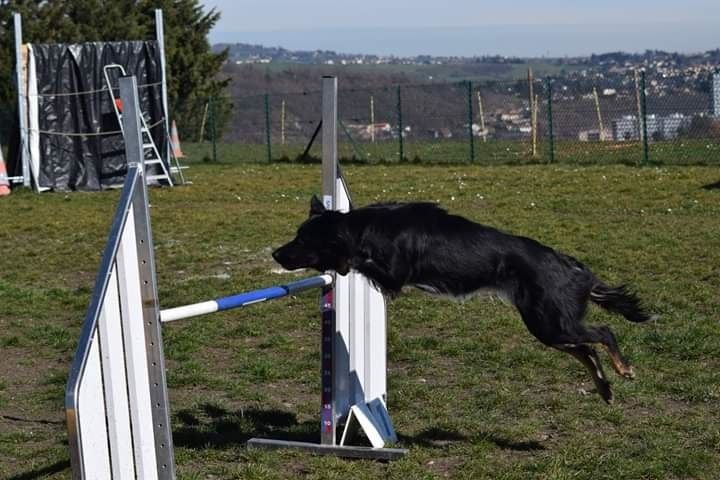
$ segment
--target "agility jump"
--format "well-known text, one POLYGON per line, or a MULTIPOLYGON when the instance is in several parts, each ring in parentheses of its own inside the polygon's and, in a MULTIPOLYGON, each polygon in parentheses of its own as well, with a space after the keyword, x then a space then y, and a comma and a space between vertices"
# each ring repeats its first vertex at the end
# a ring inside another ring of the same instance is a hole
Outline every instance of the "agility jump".
MULTIPOLYGON (((66 388, 66 413, 73 479, 175 479, 175 467, 161 328, 162 323, 250 305, 311 289, 321 289, 321 387, 320 444, 293 442, 274 439, 250 439, 248 448, 295 448, 350 457, 392 459, 405 455, 406 449, 383 448, 397 439, 386 407, 386 321, 384 297, 363 277, 354 273, 344 276, 325 274, 285 284, 161 311, 158 296, 138 112, 137 85, 134 77, 120 78, 120 92, 125 108, 123 122, 128 163, 128 171, 102 260, 66 388), (373 447, 349 446, 350 434, 357 423, 364 431, 373 447), (341 440, 337 440, 339 425, 344 422, 341 440)), ((337 169, 336 123, 337 119, 337 80, 333 77, 323 77, 323 201, 326 207, 341 210, 350 209, 350 201, 345 184, 337 169)))

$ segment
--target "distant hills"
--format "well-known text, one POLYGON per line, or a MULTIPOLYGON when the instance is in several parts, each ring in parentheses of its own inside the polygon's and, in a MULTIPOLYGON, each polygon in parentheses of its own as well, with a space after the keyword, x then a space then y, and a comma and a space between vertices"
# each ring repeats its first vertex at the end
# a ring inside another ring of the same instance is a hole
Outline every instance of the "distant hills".
POLYGON ((687 54, 654 50, 648 50, 642 53, 612 52, 581 57, 551 57, 529 58, 499 56, 476 56, 472 57, 420 55, 409 57, 337 52, 330 50, 291 50, 280 47, 271 47, 242 43, 220 43, 212 46, 214 51, 228 50, 228 59, 231 64, 247 64, 290 63, 309 65, 468 65, 487 64, 510 65, 537 64, 572 67, 600 67, 606 64, 643 66, 659 62, 670 62, 679 67, 685 67, 711 64, 720 65, 720 49, 693 54, 687 54))

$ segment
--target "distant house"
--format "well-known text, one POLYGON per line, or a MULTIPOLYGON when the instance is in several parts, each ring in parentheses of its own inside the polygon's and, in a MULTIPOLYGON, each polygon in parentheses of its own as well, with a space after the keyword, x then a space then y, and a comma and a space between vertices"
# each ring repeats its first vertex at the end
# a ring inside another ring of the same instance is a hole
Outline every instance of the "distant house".
MULTIPOLYGON (((675 113, 665 116, 661 116, 653 114, 647 116, 645 129, 648 139, 655 140, 673 139, 678 137, 681 131, 689 126, 691 122, 691 118, 681 113, 675 113)), ((640 132, 641 126, 636 115, 628 115, 612 121, 612 136, 615 141, 636 140, 641 139, 640 132)))
POLYGON ((612 136, 615 141, 620 141, 635 140, 639 139, 639 134, 638 121, 636 115, 626 115, 620 118, 612 120, 612 136))
POLYGON ((675 113, 663 118, 663 139, 674 139, 678 137, 681 131, 689 127, 691 123, 691 118, 680 113, 675 113))
POLYGON ((591 129, 578 132, 578 139, 583 142, 604 141, 611 140, 613 137, 612 133, 605 128, 602 132, 598 129, 591 129))
POLYGON ((448 139, 453 137, 452 131, 446 127, 442 127, 435 129, 430 129, 428 132, 429 136, 435 139, 448 139))
POLYGON ((351 124, 346 126, 346 128, 364 140, 368 140, 373 138, 378 139, 390 138, 393 134, 393 127, 388 123, 382 122, 384 123, 366 124, 351 124))

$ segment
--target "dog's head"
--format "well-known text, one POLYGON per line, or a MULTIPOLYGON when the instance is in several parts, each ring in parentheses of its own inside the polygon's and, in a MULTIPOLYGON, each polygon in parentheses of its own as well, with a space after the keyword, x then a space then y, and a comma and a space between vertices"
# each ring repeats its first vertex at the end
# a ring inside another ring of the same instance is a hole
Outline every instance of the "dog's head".
POLYGON ((333 270, 343 275, 347 274, 350 268, 349 262, 350 252, 349 237, 344 219, 344 214, 326 209, 317 197, 313 196, 310 203, 309 218, 299 227, 295 238, 291 241, 275 250, 272 255, 275 260, 287 270, 294 270, 302 268, 311 268, 323 272, 329 270, 333 270))

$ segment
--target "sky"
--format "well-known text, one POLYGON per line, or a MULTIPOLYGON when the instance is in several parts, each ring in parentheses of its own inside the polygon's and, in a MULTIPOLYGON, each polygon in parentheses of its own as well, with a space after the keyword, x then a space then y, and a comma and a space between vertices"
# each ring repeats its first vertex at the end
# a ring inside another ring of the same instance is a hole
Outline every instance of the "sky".
POLYGON ((338 52, 404 56, 424 54, 468 56, 479 55, 536 56, 573 56, 616 51, 638 52, 651 49, 685 52, 699 52, 720 47, 720 0, 714 0, 535 0, 364 0, 360 1, 324 0, 295 1, 291 0, 208 0, 202 2, 206 9, 215 8, 223 15, 209 37, 211 43, 251 43, 282 47, 293 50, 333 50, 338 52))

